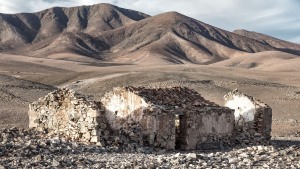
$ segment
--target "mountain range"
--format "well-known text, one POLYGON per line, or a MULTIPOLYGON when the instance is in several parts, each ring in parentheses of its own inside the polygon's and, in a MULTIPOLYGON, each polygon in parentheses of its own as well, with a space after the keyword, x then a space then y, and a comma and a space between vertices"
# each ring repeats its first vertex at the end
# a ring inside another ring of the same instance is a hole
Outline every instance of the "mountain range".
POLYGON ((148 15, 144 13, 107 4, 97 4, 97 5, 66 8, 62 7, 56 7, 33 13, 4 14, 0 14, 0 52, 10 54, 31 56, 32 57, 50 57, 54 55, 70 53, 107 62, 138 64, 184 64, 188 63, 201 64, 216 64, 229 66, 244 65, 240 63, 246 62, 247 67, 257 66, 257 61, 270 55, 280 59, 297 59, 300 55, 300 45, 282 40, 266 35, 241 29, 232 32, 221 29, 186 16, 176 12, 168 12, 152 16, 148 15), (258 60, 254 63, 253 61, 247 62, 252 57, 258 60))

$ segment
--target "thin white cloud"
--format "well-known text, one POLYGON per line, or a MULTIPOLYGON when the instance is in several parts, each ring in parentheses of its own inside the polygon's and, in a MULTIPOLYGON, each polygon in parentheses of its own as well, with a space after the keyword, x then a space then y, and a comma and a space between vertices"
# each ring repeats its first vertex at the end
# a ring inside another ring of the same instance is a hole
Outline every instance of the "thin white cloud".
POLYGON ((176 11, 204 22, 230 31, 242 28, 271 35, 280 38, 293 41, 293 42, 300 43, 299 38, 293 38, 300 36, 300 13, 299 9, 300 5, 300 0, 250 0, 171 0, 167 0, 12 0, 0 2, 0 13, 34 12, 55 6, 61 6, 68 7, 72 6, 89 5, 100 3, 110 3, 125 8, 137 10, 148 14, 153 15, 169 11, 176 11))

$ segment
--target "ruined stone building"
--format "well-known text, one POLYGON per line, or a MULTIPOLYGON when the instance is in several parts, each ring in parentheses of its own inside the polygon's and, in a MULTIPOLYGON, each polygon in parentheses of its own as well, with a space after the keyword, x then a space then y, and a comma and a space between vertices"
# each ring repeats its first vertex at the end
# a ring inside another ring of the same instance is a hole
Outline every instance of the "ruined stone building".
POLYGON ((248 140, 256 137, 258 141, 261 139, 270 139, 272 112, 270 107, 256 99, 241 93, 236 90, 228 94, 224 97, 226 101, 225 108, 204 99, 199 93, 191 89, 181 87, 165 88, 123 87, 118 87, 105 94, 99 102, 87 100, 86 98, 68 89, 60 89, 51 93, 35 102, 29 105, 29 127, 49 132, 49 134, 58 135, 74 140, 84 142, 91 142, 103 145, 106 144, 128 144, 133 143, 139 145, 171 150, 176 149, 197 149, 209 144, 217 144, 230 142, 234 139, 248 140))
MULTIPOLYGON (((244 137, 248 136, 250 140, 256 139, 257 142, 265 140, 269 140, 271 137, 272 114, 272 109, 268 105, 257 99, 248 95, 241 93, 236 89, 224 96, 225 102, 225 106, 235 110, 234 114, 235 116, 235 133, 236 137, 244 137)), ((242 140, 244 138, 239 139, 242 140)))

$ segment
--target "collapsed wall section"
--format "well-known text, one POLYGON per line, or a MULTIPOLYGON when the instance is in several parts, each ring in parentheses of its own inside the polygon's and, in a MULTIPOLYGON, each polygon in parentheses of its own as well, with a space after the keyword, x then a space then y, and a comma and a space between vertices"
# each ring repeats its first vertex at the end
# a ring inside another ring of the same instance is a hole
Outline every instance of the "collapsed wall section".
POLYGON ((224 96, 225 102, 225 106, 235 110, 235 128, 236 140, 239 140, 245 143, 249 143, 254 142, 258 143, 270 140, 271 136, 272 114, 272 109, 266 104, 259 100, 255 98, 242 93, 236 89, 224 96))

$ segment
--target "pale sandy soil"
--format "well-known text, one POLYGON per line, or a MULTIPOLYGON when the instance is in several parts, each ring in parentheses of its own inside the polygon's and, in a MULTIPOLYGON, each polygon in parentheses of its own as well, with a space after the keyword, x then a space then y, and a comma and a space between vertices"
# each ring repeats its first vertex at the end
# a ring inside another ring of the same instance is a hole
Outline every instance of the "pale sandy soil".
MULTIPOLYGON (((84 58, 67 54, 60 56, 54 56, 47 58, 36 58, 25 56, 18 56, 1 54, 0 59, 0 127, 9 127, 14 126, 27 127, 28 118, 27 114, 28 104, 58 87, 68 87, 95 98, 99 99, 105 92, 110 90, 116 86, 139 85, 185 86, 192 88, 200 93, 207 99, 223 105, 223 95, 237 87, 239 90, 262 100, 273 108, 273 135, 289 135, 289 132, 300 130, 300 76, 298 68, 287 67, 289 71, 275 70, 266 68, 266 70, 259 68, 255 69, 251 69, 232 67, 227 67, 223 65, 218 65, 205 66, 188 64, 184 65, 120 65, 109 63, 101 63, 96 60, 84 58)), ((287 64, 287 60, 293 59, 292 56, 284 56, 285 64, 287 64)), ((151 58, 145 55, 137 60, 137 62, 144 57, 147 59, 151 58)))

